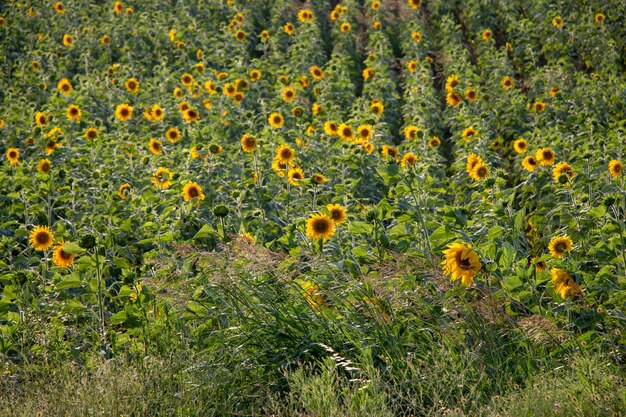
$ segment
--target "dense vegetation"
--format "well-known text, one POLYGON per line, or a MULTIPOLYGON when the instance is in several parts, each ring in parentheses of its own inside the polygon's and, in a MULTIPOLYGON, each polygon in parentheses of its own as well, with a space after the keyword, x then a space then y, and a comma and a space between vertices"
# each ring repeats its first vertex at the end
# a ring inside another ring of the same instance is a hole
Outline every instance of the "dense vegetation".
POLYGON ((189 415, 383 416, 438 415, 626 416, 626 189, 622 167, 626 137, 626 5, 620 1, 356 0, 300 2, 296 0, 132 1, 10 1, 0 4, 0 411, 4 415, 189 415))

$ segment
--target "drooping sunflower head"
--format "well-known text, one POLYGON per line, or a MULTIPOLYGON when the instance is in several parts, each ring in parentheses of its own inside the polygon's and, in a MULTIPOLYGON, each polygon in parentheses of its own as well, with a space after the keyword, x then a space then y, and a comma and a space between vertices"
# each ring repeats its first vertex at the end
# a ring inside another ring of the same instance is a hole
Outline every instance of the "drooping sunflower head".
POLYGON ((461 280, 462 285, 467 287, 471 285, 474 277, 480 270, 482 266, 479 257, 470 244, 462 242, 449 245, 447 249, 443 251, 444 257, 442 264, 445 273, 451 276, 452 281, 461 280))
POLYGON ((257 139, 253 136, 248 134, 244 134, 241 139, 241 146, 243 151, 247 153, 249 153, 253 152, 257 144, 257 139))
POLYGON ((613 178, 618 178, 620 175, 622 171, 623 167, 620 161, 615 159, 609 162, 608 166, 608 170, 610 174, 613 178))
POLYGON ((275 112, 270 115, 268 120, 270 125, 274 128, 282 128, 284 125, 284 118, 282 114, 275 112))
POLYGON ((64 252, 63 248, 68 242, 63 240, 55 245, 54 251, 52 259, 54 264, 59 267, 65 268, 69 268, 73 264, 76 254, 72 253, 64 252))
POLYGON ((387 144, 383 145, 382 144, 381 153, 384 157, 391 157, 393 160, 397 162, 398 156, 398 152, 396 147, 395 146, 385 145, 387 144))
POLYGON ((15 167, 17 166, 19 162, 20 154, 19 150, 16 148, 8 148, 6 152, 6 157, 10 165, 10 166, 15 167))
POLYGON ((565 254, 573 249, 573 242, 571 238, 566 235, 562 235, 551 239, 548 246, 548 249, 551 255, 556 258, 559 259, 563 258, 565 254))
POLYGON ((567 184, 571 178, 573 178, 575 174, 573 168, 570 164, 563 162, 556 164, 553 168, 553 178, 555 182, 562 184, 567 184))
POLYGON ((129 106, 129 105, 124 103, 117 106, 115 113, 116 118, 121 121, 125 122, 131 119, 133 114, 133 107, 129 106))
POLYGON ((555 155, 553 151, 549 148, 545 148, 538 150, 536 153, 536 158, 540 165, 546 166, 550 166, 554 164, 555 159, 555 155))
POLYGON ((409 169, 416 166, 417 161, 417 157, 414 153, 410 152, 403 156, 401 163, 402 168, 405 170, 409 169))
POLYGON ((48 226, 38 226, 30 232, 29 239, 30 244, 34 249, 38 251, 42 251, 46 250, 52 246, 54 241, 54 236, 50 230, 48 226))
POLYGON ((119 197, 123 200, 125 200, 128 196, 130 192, 131 188, 131 185, 128 183, 123 183, 119 188, 117 193, 119 197))
POLYGON ((205 199, 205 196, 201 187, 196 183, 192 181, 188 181, 185 185, 183 189, 183 199, 187 202, 191 201, 195 198, 199 202, 205 199))
POLYGON ((335 231, 335 224, 331 216, 321 213, 316 213, 311 215, 306 224, 306 232, 309 237, 316 240, 321 238, 325 242, 334 235, 335 231))

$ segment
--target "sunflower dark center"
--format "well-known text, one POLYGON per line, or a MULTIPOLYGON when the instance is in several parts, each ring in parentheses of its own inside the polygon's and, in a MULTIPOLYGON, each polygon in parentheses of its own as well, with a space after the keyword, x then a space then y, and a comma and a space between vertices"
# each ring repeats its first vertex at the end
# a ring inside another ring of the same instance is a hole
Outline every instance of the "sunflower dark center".
POLYGON ((35 236, 35 240, 40 244, 47 244, 49 241, 49 237, 47 233, 45 232, 40 232, 35 236))
POLYGON ((195 187, 191 187, 188 192, 189 196, 191 196, 193 198, 198 196, 199 194, 198 189, 195 187))
POLYGON ((322 219, 315 221, 313 226, 315 231, 318 233, 324 233, 328 231, 329 225, 327 221, 322 219))

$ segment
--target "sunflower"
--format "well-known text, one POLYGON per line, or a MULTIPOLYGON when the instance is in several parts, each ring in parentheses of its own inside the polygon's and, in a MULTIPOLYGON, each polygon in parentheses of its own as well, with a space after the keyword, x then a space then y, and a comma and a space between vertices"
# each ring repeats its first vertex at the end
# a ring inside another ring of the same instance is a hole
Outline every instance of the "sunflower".
POLYGON ((57 13, 61 14, 65 13, 65 10, 63 5, 62 2, 56 2, 53 7, 54 7, 54 9, 57 13))
POLYGON ((421 4, 421 0, 407 0, 407 2, 410 7, 415 10, 419 9, 419 8, 421 4))
POLYGON ((330 214, 333 221, 336 225, 338 225, 343 222, 347 220, 347 212, 346 208, 338 204, 327 204, 326 208, 330 214))
POLYGON ((55 245, 52 260, 56 266, 64 268, 69 268, 73 264, 76 254, 72 253, 68 253, 63 250, 63 246, 69 242, 63 240, 55 245))
POLYGON ((268 121, 271 126, 275 128, 282 128, 284 125, 284 118, 282 114, 275 112, 274 111, 269 117, 268 121))
POLYGON ((98 137, 98 132, 96 128, 88 128, 85 132, 85 138, 89 140, 96 140, 98 137))
POLYGON ((168 141, 172 143, 176 143, 179 139, 181 135, 180 131, 176 128, 172 127, 166 131, 165 136, 168 141))
POLYGON ((320 238, 325 242, 334 235, 335 231, 335 224, 331 216, 324 214, 320 213, 316 213, 311 215, 306 224, 306 232, 309 237, 315 240, 320 239, 320 238))
POLYGON ((181 101, 183 102, 179 103, 179 110, 181 113, 181 114, 183 113, 190 108, 190 104, 185 101, 181 101))
POLYGON ((485 179, 489 174, 489 169, 483 162, 476 164, 473 168, 469 173, 470 177, 476 181, 481 181, 485 179))
POLYGON ((380 1, 376 0, 373 0, 371 4, 371 9, 374 10, 379 10, 381 6, 381 5, 380 1))
POLYGON ((364 80, 368 80, 374 77, 375 73, 373 69, 369 68, 365 68, 362 73, 362 74, 364 80))
POLYGON ((548 148, 544 148, 539 150, 536 152, 536 159, 539 163, 541 165, 546 166, 550 166, 554 164, 555 159, 555 155, 553 151, 548 148))
POLYGON ((396 147, 388 145, 382 145, 381 152, 382 155, 386 157, 391 157, 395 160, 399 159, 398 158, 398 152, 396 147))
POLYGON ((441 145, 441 140, 437 137, 435 136, 428 140, 428 146, 431 148, 435 148, 441 145))
POLYGON ((65 34, 63 37, 63 45, 69 47, 70 47, 73 45, 73 41, 74 41, 72 36, 68 34, 65 34))
POLYGON ((364 141, 369 141, 373 136, 374 131, 372 127, 373 126, 368 124, 366 125, 362 125, 357 128, 357 135, 359 140, 364 141))
POLYGON ((285 33, 290 36, 295 32, 295 27, 290 23, 286 23, 283 27, 285 33))
POLYGON ((116 14, 121 14, 123 9, 123 3, 119 1, 118 1, 114 3, 114 10, 116 14))
POLYGON ((172 177, 172 171, 167 168, 159 167, 152 176, 151 181, 159 190, 163 190, 168 188, 171 184, 170 180, 172 177))
POLYGON ((500 83, 503 89, 507 90, 513 87, 514 87, 515 83, 513 79, 509 76, 504 76, 506 77, 503 77, 500 83))
POLYGON ((324 74, 322 70, 317 66, 311 66, 310 69, 310 73, 313 78, 317 80, 322 80, 324 76, 324 74))
POLYGON ((572 276, 567 272, 563 270, 555 268, 552 268, 550 272, 551 276, 551 281, 555 287, 556 292, 564 299, 568 296, 574 296, 582 293, 582 289, 576 282, 572 276))
POLYGON ((403 156, 401 163, 402 168, 405 170, 409 169, 411 167, 415 167, 417 161, 417 157, 414 153, 410 152, 403 156))
POLYGON ((301 9, 298 14, 298 18, 301 22, 305 23, 309 23, 310 22, 314 19, 314 15, 312 11, 310 10, 305 9, 301 9))
POLYGON ((289 169, 289 164, 285 163, 286 162, 281 161, 279 157, 275 157, 272 162, 271 168, 273 169, 276 174, 280 177, 284 177, 285 175, 285 171, 289 169))
POLYGON ((131 189, 131 185, 128 183, 123 183, 119 188, 117 193, 119 197, 123 200, 127 198, 128 194, 129 194, 131 189))
POLYGON ((463 130, 462 135, 461 133, 462 138, 466 140, 466 142, 470 140, 470 138, 478 134, 478 133, 471 125, 463 130))
POLYGON ((254 82, 259 80, 261 77, 261 73, 259 70, 253 69, 252 71, 251 69, 249 76, 250 76, 250 80, 254 82))
POLYGON ((537 160, 534 156, 528 155, 522 162, 522 166, 525 170, 529 172, 533 172, 539 166, 539 162, 537 160))
POLYGON ((191 201, 195 198, 197 198, 197 203, 205 199, 205 195, 204 195, 201 187, 196 183, 192 181, 188 181, 185 185, 183 189, 183 198, 185 202, 191 201))
POLYGON ((289 146, 290 145, 282 144, 276 151, 276 159, 285 164, 291 164, 295 158, 295 153, 294 149, 289 146))
POLYGON ((37 171, 42 173, 49 174, 49 173, 51 169, 51 162, 49 159, 45 158, 41 160, 40 160, 37 165, 37 171))
POLYGON ((567 235, 563 235, 551 239, 548 246, 548 250, 553 257, 560 259, 564 257, 565 253, 571 251, 573 247, 573 242, 571 238, 567 235))
POLYGON ((518 139, 514 141, 513 147, 517 154, 522 154, 526 152, 528 148, 528 145, 526 140, 522 138, 518 138, 518 139))
POLYGON ((573 168, 570 164, 563 162, 556 164, 553 168, 553 178, 555 182, 559 183, 564 184, 568 183, 571 178, 575 175, 573 168))
POLYGON ((482 159, 481 157, 477 155, 472 153, 468 157, 466 165, 466 169, 467 173, 471 175, 471 173, 474 169, 475 167, 479 165, 484 164, 482 159))
POLYGON ((339 128, 339 127, 336 122, 332 121, 326 121, 324 124, 324 130, 326 134, 330 136, 334 136, 338 134, 339 128))
POLYGON ((418 43, 421 42, 422 38, 422 36, 420 32, 412 32, 411 37, 414 41, 418 43))
POLYGON ((622 166, 621 161, 613 159, 615 160, 611 160, 608 164, 608 170, 610 174, 613 178, 618 178, 622 171, 622 166))
POLYGON ((460 81, 457 75, 452 75, 447 78, 445 86, 446 92, 450 92, 454 90, 454 88, 460 84, 460 81))
POLYGON ((288 180, 291 185, 296 186, 301 186, 300 181, 304 179, 304 174, 302 169, 298 167, 293 166, 289 168, 287 175, 288 180))
POLYGON ((450 106, 455 107, 459 105, 462 101, 462 97, 459 93, 452 91, 448 93, 446 97, 446 101, 450 106))
POLYGON ((318 103, 314 103, 312 106, 311 111, 313 115, 313 116, 317 117, 322 111, 322 106, 318 103))
POLYGON ((70 120, 79 121, 82 115, 82 113, 80 109, 77 105, 70 105, 67 110, 67 116, 70 120))
POLYGON ((550 97, 555 97, 560 92, 560 88, 558 86, 554 86, 550 88, 549 93, 550 97))
POLYGON ((605 19, 605 15, 601 13, 597 13, 594 18, 595 22, 601 24, 605 19))
POLYGON ((115 115, 117 119, 123 122, 125 122, 131 119, 133 114, 133 107, 129 106, 130 105, 123 103, 125 104, 121 104, 116 107, 115 115))
POLYGON ((546 104, 546 103, 539 101, 534 103, 533 102, 532 108, 537 112, 541 112, 545 110, 546 104))
POLYGON ((127 80, 125 84, 125 87, 130 93, 135 94, 139 91, 140 84, 138 80, 136 78, 132 77, 127 80))
POLYGON ((10 166, 15 167, 17 166, 19 162, 20 154, 19 150, 16 148, 9 148, 6 152, 6 157, 10 165, 10 166))
POLYGON ((491 30, 489 29, 485 29, 482 33, 482 39, 486 41, 488 41, 492 38, 493 34, 491 30))
POLYGON ((184 121, 188 123, 191 123, 196 121, 199 120, 199 113, 195 109, 189 108, 188 109, 184 111, 183 116, 184 121))
POLYGON ((235 38, 238 42, 242 42, 246 39, 247 33, 242 30, 238 30, 235 34, 235 38))
POLYGON ((554 27, 560 28, 564 25, 564 21, 563 20, 560 16, 557 16, 553 18, 552 23, 554 27))
POLYGON ((301 288, 303 292, 303 296, 310 305, 310 306, 316 310, 323 306, 328 306, 328 305, 323 295, 320 291, 320 287, 312 281, 308 280, 302 284, 301 288))
POLYGON ((468 101, 473 102, 475 102, 477 99, 477 94, 476 90, 472 89, 467 89, 464 94, 468 101))
POLYGON ((373 100, 371 104, 371 109, 372 113, 376 116, 380 116, 384 111, 384 107, 383 103, 379 100, 373 100))
POLYGON ((181 81, 184 87, 191 87, 194 82, 194 78, 191 74, 187 73, 186 73, 181 76, 181 81))
POLYGON ((241 139, 241 146, 243 151, 247 153, 252 153, 257 145, 257 141, 255 137, 251 135, 245 134, 244 134, 241 139))
POLYGON ((319 185, 324 184, 327 180, 327 178, 323 175, 318 173, 311 176, 311 180, 314 184, 319 185))
POLYGON ((404 130, 404 134, 406 139, 409 140, 416 140, 419 132, 420 132, 420 130, 417 126, 413 125, 408 125, 404 130))
POLYGON ((158 121, 163 119, 165 115, 165 111, 161 108, 159 104, 154 104, 151 110, 151 116, 152 114, 153 121, 158 121))
POLYGON ((480 270, 482 266, 478 255, 473 249, 471 245, 466 243, 452 243, 447 249, 443 251, 445 258, 442 264, 444 273, 451 276, 452 281, 461 280, 462 285, 468 287, 471 285, 474 277, 480 270))
POLYGON ((162 142, 153 138, 151 138, 149 142, 149 149, 153 155, 161 155, 162 153, 162 142))
POLYGON ((109 35, 105 35, 100 39, 101 44, 105 45, 109 45, 111 41, 111 39, 109 35))
POLYGON ((531 156, 526 156, 522 161, 521 163, 524 169, 528 171, 529 172, 533 172, 539 165, 539 163, 535 157, 531 156))
POLYGON ((57 87, 60 92, 65 95, 69 95, 72 91, 72 86, 70 82, 67 78, 63 78, 63 79, 59 81, 57 87))
POLYGON ((351 28, 351 27, 350 23, 344 22, 346 23, 342 23, 340 27, 341 32, 345 33, 350 32, 351 28))
POLYGON ((42 251, 46 250, 52 246, 54 241, 54 237, 48 226, 38 226, 30 232, 29 237, 30 237, 29 242, 34 249, 38 251, 42 251))
POLYGON ((43 127, 47 125, 48 121, 48 119, 45 113, 41 112, 37 112, 35 116, 35 121, 37 126, 39 127, 43 127))
POLYGON ((352 129, 348 124, 342 123, 338 128, 338 134, 341 139, 345 141, 350 142, 354 140, 354 133, 352 129))
POLYGON ((296 93, 294 89, 290 87, 283 87, 281 94, 282 99, 286 102, 290 102, 294 100, 296 97, 296 93))

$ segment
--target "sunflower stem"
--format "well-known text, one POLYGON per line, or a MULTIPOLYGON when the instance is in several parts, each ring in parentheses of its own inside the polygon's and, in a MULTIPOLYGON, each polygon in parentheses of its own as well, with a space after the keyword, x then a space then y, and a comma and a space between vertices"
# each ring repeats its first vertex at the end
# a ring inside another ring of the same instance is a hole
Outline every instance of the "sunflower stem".
POLYGON ((97 294, 99 310, 100 331, 101 335, 101 343, 104 343, 105 337, 105 330, 104 307, 103 299, 102 282, 102 278, 100 261, 99 254, 99 248, 96 244, 95 253, 96 268, 97 280, 97 285, 98 289, 97 294))

